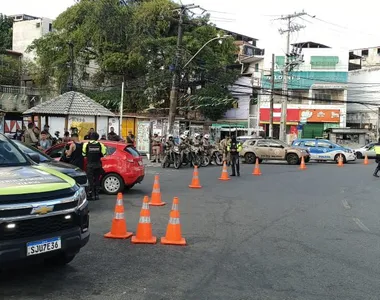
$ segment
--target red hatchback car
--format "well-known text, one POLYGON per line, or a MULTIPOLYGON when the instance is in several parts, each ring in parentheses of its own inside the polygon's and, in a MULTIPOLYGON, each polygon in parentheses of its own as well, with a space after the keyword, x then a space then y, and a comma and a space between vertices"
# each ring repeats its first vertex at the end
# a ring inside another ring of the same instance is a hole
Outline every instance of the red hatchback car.
MULTIPOLYGON (((132 188, 134 185, 143 181, 145 174, 145 170, 141 155, 133 148, 127 147, 125 143, 103 140, 100 141, 106 146, 107 150, 106 156, 102 158, 102 165, 105 172, 101 180, 101 186, 103 191, 108 194, 116 194, 123 191, 123 190, 132 188)), ((63 142, 62 144, 58 144, 46 150, 45 153, 54 159, 59 160, 66 145, 63 142)), ((85 170, 86 168, 86 159, 85 161, 85 170)))

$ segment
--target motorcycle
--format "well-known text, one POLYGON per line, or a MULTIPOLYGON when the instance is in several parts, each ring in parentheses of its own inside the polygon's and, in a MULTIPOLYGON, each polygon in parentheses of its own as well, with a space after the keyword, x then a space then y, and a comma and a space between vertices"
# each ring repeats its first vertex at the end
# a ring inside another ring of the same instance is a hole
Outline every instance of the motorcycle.
POLYGON ((215 148, 213 149, 211 149, 211 162, 212 162, 218 166, 222 166, 223 164, 223 156, 219 149, 215 148))
POLYGON ((172 163, 175 169, 179 169, 181 166, 181 156, 179 147, 175 145, 172 149, 168 150, 166 150, 166 154, 162 162, 162 167, 165 168, 170 167, 170 166, 172 163))
POLYGON ((202 153, 200 147, 197 147, 191 146, 190 156, 191 164, 193 167, 198 166, 198 167, 202 166, 202 161, 203 161, 202 157, 202 153))

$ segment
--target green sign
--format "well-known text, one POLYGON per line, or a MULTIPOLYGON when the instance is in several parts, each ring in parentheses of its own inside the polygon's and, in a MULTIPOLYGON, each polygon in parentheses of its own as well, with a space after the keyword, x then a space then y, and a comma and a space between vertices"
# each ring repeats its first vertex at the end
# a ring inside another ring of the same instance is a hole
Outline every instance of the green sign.
MULTIPOLYGON (((322 84, 327 84, 340 83, 344 84, 347 83, 348 77, 348 72, 327 72, 329 71, 313 72, 295 71, 289 73, 288 80, 288 88, 297 90, 306 90, 310 89, 312 85, 317 83, 322 84)), ((282 85, 283 77, 282 72, 275 72, 274 76, 275 84, 275 89, 281 89, 282 85)), ((262 81, 262 87, 265 89, 270 89, 271 87, 270 76, 263 76, 262 81)))

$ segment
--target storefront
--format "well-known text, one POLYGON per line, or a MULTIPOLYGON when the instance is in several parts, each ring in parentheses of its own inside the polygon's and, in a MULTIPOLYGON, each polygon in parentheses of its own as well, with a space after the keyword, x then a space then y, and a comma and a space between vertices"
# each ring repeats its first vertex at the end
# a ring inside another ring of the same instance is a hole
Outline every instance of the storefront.
POLYGON ((340 116, 341 114, 339 109, 300 109, 300 123, 298 136, 304 138, 326 138, 325 130, 329 128, 336 128, 340 126, 340 116))
MULTIPOLYGON (((299 124, 300 116, 300 109, 287 109, 287 118, 286 122, 287 128, 287 133, 293 136, 297 136, 297 125, 299 124)), ((269 136, 270 111, 269 108, 260 108, 260 126, 263 126, 265 131, 265 136, 269 136)), ((281 108, 274 108, 273 113, 273 138, 279 138, 280 123, 281 115, 281 108)))
POLYGON ((230 136, 234 133, 237 136, 247 135, 248 133, 248 122, 229 123, 225 122, 227 123, 216 123, 212 124, 210 135, 211 133, 211 138, 213 141, 217 141, 222 139, 226 137, 226 136, 230 136))

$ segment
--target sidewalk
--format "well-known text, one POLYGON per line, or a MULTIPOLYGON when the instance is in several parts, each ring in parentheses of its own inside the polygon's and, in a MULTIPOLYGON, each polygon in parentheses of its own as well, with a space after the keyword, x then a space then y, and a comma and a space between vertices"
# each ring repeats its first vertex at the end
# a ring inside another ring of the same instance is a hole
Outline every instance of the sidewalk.
POLYGON ((146 167, 161 167, 161 163, 153 163, 149 160, 148 160, 147 156, 142 156, 143 162, 146 167))

